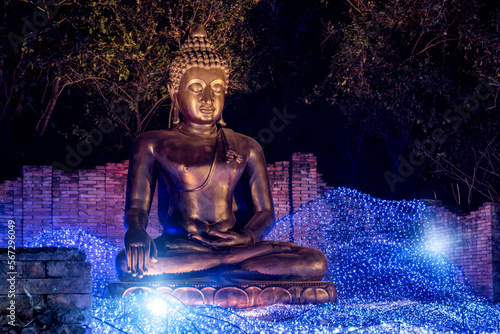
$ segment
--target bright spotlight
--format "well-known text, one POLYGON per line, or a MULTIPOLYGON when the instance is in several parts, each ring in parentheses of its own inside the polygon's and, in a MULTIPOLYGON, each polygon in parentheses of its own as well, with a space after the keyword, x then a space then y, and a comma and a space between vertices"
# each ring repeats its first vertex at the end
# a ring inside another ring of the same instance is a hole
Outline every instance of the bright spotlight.
POLYGON ((166 315, 167 313, 167 309, 169 308, 169 304, 162 298, 158 296, 154 296, 148 303, 146 307, 148 311, 149 311, 155 315, 159 316, 166 315))
POLYGON ((450 246, 450 242, 446 237, 442 235, 432 234, 428 240, 427 241, 427 248, 431 251, 443 254, 445 254, 448 249, 450 246))

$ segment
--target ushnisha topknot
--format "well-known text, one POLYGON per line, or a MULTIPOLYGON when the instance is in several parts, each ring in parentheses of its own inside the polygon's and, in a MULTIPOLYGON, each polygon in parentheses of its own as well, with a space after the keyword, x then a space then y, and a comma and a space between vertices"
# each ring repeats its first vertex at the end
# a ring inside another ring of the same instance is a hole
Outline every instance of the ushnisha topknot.
POLYGON ((193 67, 210 68, 221 68, 225 75, 226 83, 228 83, 229 68, 227 62, 216 52, 214 47, 208 38, 205 30, 199 23, 190 29, 189 37, 181 47, 180 50, 180 54, 172 62, 170 69, 169 80, 173 87, 174 93, 178 93, 179 85, 182 76, 187 70, 193 67))

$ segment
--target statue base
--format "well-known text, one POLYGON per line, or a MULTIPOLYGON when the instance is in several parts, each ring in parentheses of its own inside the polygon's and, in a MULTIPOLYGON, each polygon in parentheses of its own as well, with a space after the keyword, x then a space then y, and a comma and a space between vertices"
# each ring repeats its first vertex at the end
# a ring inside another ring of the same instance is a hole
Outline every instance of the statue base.
POLYGON ((336 303, 337 299, 336 287, 332 282, 322 281, 296 282, 264 282, 257 281, 249 282, 228 284, 200 283, 188 282, 184 283, 158 282, 151 283, 145 282, 130 282, 108 283, 109 295, 113 298, 120 298, 129 296, 133 294, 149 292, 159 294, 167 298, 173 298, 187 305, 217 305, 224 307, 241 309, 267 306, 275 304, 313 304, 336 303))

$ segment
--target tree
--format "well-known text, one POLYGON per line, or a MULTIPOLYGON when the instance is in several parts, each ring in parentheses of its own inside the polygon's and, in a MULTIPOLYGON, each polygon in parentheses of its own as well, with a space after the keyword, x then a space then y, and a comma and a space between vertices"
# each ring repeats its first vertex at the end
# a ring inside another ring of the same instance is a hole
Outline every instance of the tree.
MULTIPOLYGON (((331 70, 322 87, 321 93, 330 101, 339 107, 352 123, 361 125, 360 129, 369 133, 365 140, 373 138, 382 142, 388 155, 392 159, 391 176, 400 178, 390 181, 403 183, 408 178, 422 176, 416 170, 431 172, 443 169, 432 163, 433 159, 424 159, 424 164, 417 164, 403 176, 401 172, 402 158, 407 162, 409 154, 415 160, 421 161, 419 149, 412 153, 419 143, 428 139, 434 129, 440 129, 455 140, 438 143, 432 154, 445 154, 449 162, 472 161, 463 157, 473 154, 470 150, 452 150, 448 146, 458 141, 484 145, 486 136, 494 129, 497 122, 480 122, 482 112, 471 116, 474 120, 468 123, 458 132, 451 128, 449 119, 445 115, 446 111, 472 94, 481 77, 498 80, 498 19, 498 6, 487 5, 475 0, 464 0, 445 2, 435 0, 415 1, 385 1, 349 0, 349 22, 335 24, 331 22, 327 25, 326 37, 339 41, 339 50, 332 58, 331 70), (469 135, 472 126, 482 132, 474 141, 469 135)), ((407 195, 415 194, 405 184, 407 195)), ((487 104, 481 103, 480 109, 488 108, 487 104)))
POLYGON ((58 100, 68 84, 62 81, 64 69, 68 59, 67 55, 74 51, 75 44, 71 42, 71 32, 72 16, 66 14, 72 5, 63 1, 47 0, 34 3, 26 1, 6 1, 2 10, 3 26, 1 30, 3 39, 6 43, 0 46, 2 52, 0 78, 0 87, 3 93, 0 98, 0 106, 1 110, 0 125, 3 146, 1 152, 3 156, 10 156, 21 159, 20 152, 27 152, 26 148, 31 146, 35 152, 38 148, 38 142, 44 135, 50 122, 58 100), (23 135, 19 137, 15 132, 17 125, 22 126, 23 130, 23 135), (11 137, 18 137, 18 140, 10 141, 11 137))
MULTIPOLYGON (((220 52, 228 56, 233 62, 240 63, 243 52, 236 50, 243 49, 247 50, 252 36, 244 25, 245 14, 254 6, 252 1, 225 2, 218 0, 179 1, 179 2, 146 0, 141 2, 129 1, 90 2, 85 10, 88 14, 81 23, 82 29, 89 31, 67 75, 78 78, 79 85, 94 97, 89 106, 104 109, 103 113, 110 112, 112 117, 132 139, 147 129, 160 127, 159 123, 149 126, 160 108, 168 104, 167 84, 169 68, 173 55, 185 38, 190 27, 199 22, 206 26, 215 45, 220 47, 220 52)), ((234 76, 230 86, 234 89, 240 89, 244 83, 241 79, 243 67, 237 67, 235 71, 238 75, 234 76)))
POLYGON ((236 66, 231 84, 232 90, 249 90, 248 59, 252 57, 253 39, 245 20, 248 12, 257 5, 249 0, 230 1, 212 0, 159 1, 155 0, 135 1, 103 1, 54 3, 48 0, 35 3, 13 0, 7 2, 3 16, 6 20, 2 32, 12 45, 2 45, 5 56, 2 58, 1 87, 6 94, 0 100, 2 109, 1 124, 5 138, 4 155, 11 151, 28 153, 18 163, 47 163, 57 153, 64 154, 64 147, 91 140, 88 129, 98 126, 103 119, 111 119, 118 127, 109 137, 112 143, 106 152, 126 151, 135 137, 146 130, 164 127, 163 116, 157 112, 162 108, 168 110, 169 102, 166 87, 170 62, 193 23, 203 23, 212 36, 214 44, 220 46, 219 52, 230 58, 236 66), (24 137, 14 141, 11 128, 23 127, 24 137), (38 22, 41 12, 48 20, 38 22), (30 134, 31 140, 24 139, 26 133, 30 134), (13 149, 12 142, 19 146, 13 149), (9 32, 10 26, 16 28, 9 32))

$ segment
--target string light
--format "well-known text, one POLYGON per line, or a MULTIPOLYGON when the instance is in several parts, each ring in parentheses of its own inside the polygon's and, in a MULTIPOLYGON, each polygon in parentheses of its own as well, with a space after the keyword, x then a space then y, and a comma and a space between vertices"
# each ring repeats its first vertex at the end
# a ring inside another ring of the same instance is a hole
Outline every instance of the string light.
POLYGON ((27 247, 76 247, 86 252, 86 261, 92 263, 92 295, 101 297, 106 295, 108 282, 113 282, 117 281, 114 271, 114 263, 116 255, 121 248, 109 243, 98 237, 91 235, 87 231, 80 229, 75 230, 67 229, 54 229, 56 230, 43 229, 40 233, 24 246, 27 247))
POLYGON ((150 302, 146 305, 147 310, 157 316, 164 316, 168 314, 169 312, 170 305, 165 299, 160 296, 153 296, 150 302))
POLYGON ((378 199, 351 189, 337 188, 304 206, 292 216, 287 216, 280 220, 268 239, 290 241, 291 223, 295 232, 294 241, 298 244, 321 249, 329 258, 327 279, 337 284, 339 304, 313 305, 277 305, 251 310, 231 310, 209 305, 187 307, 174 300, 160 295, 144 294, 118 299, 102 298, 102 290, 110 279, 114 257, 119 248, 80 230, 63 230, 45 231, 30 246, 72 246, 85 250, 94 267, 93 333, 349 333, 500 333, 500 307, 475 295, 471 287, 461 279, 461 272, 434 248, 428 220, 425 214, 425 204, 421 201, 390 201, 378 199))

